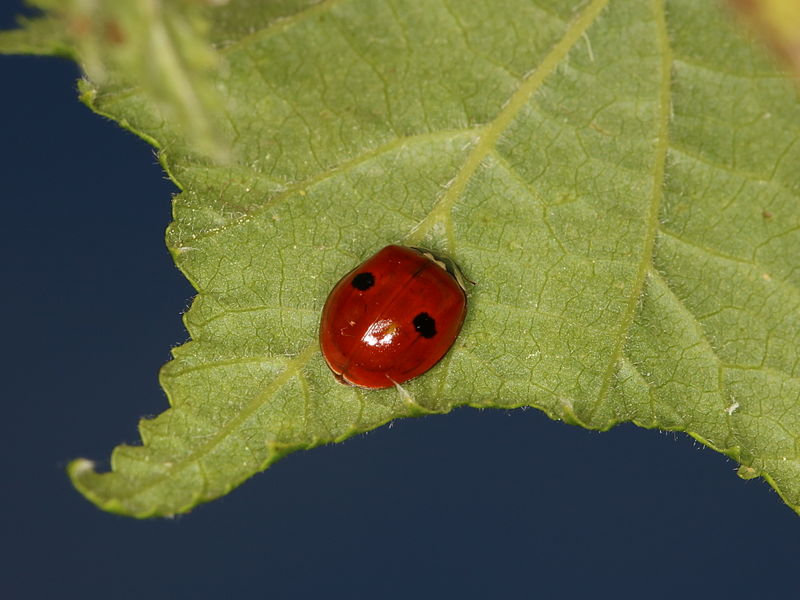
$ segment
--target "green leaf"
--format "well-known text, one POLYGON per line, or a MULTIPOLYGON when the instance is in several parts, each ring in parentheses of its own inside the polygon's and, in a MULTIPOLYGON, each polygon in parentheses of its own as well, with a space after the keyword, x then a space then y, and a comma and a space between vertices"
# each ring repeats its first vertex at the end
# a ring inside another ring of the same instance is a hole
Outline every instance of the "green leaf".
POLYGON ((142 89, 107 83, 84 84, 84 99, 95 109, 158 143, 164 164, 181 189, 166 240, 177 264, 199 292, 184 320, 193 340, 177 349, 160 376, 172 408, 140 425, 143 446, 115 448, 110 472, 98 473, 87 459, 73 462, 68 470, 77 488, 101 508, 134 516, 171 515, 220 496, 290 451, 344 439, 399 417, 448 412, 454 407, 539 407, 553 418, 600 430, 628 420, 645 427, 684 431, 742 463, 742 477, 764 476, 794 510, 800 510, 800 179, 800 106, 793 83, 712 3, 681 0, 434 2, 355 0, 265 3, 240 0, 205 12, 224 65, 213 77, 225 105, 214 122, 234 154, 225 165, 202 157, 142 89), (470 311, 462 334, 443 363, 399 390, 365 391, 337 385, 321 358, 316 337, 320 308, 338 277, 381 247, 394 242, 422 245, 452 256, 476 285, 469 292, 470 311))
POLYGON ((0 31, 0 54, 9 54, 58 55, 71 58, 76 58, 73 46, 68 35, 64 30, 63 25, 58 19, 44 18, 28 19, 20 16, 19 20, 20 28, 8 31, 0 31))
MULTIPOLYGON (((196 0, 159 0, 137 1, 101 0, 89 2, 82 0, 30 0, 36 7, 50 11, 46 17, 21 22, 26 28, 4 33, 0 38, 0 53, 19 52, 63 54, 77 59, 89 79, 97 88, 125 90, 135 88, 156 106, 162 117, 172 123, 198 152, 219 162, 226 162, 229 157, 228 141, 222 134, 213 115, 223 110, 223 102, 210 75, 218 63, 217 54, 204 37, 207 23, 196 0)), ((145 136, 156 145, 158 140, 151 136, 145 136)))

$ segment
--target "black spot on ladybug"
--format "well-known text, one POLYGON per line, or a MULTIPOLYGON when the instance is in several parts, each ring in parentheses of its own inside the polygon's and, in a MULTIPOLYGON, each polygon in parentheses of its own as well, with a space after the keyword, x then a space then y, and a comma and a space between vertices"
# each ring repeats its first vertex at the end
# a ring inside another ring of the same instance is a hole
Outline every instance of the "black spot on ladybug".
POLYGON ((353 278, 352 282, 352 286, 357 289, 361 291, 366 291, 374 285, 375 281, 373 274, 369 272, 363 272, 358 274, 353 278))
POLYGON ((416 331, 426 338, 433 338, 436 334, 435 320, 426 312, 422 312, 414 317, 413 322, 416 331))

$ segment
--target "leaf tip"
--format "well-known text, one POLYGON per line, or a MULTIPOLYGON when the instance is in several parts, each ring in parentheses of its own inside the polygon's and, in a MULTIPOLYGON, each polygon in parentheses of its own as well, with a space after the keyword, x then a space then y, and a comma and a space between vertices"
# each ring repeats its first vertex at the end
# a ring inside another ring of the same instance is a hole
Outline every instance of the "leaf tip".
POLYGON ((92 110, 97 110, 95 106, 98 92, 96 86, 85 77, 78 79, 77 85, 79 96, 79 101, 92 110))
POLYGON ((79 480, 88 473, 94 473, 96 464, 94 461, 83 458, 79 458, 70 462, 67 469, 70 477, 73 481, 79 480))
POLYGON ((577 425, 589 429, 591 429, 588 424, 578 417, 577 413, 575 410, 573 401, 569 398, 561 397, 559 400, 559 404, 560 410, 557 416, 564 422, 571 425, 577 425))
POLYGON ((737 474, 741 479, 748 480, 753 479, 759 476, 760 474, 757 469, 753 468, 753 467, 742 464, 737 470, 737 474))
POLYGON ((92 479, 95 479, 100 476, 96 471, 96 462, 85 458, 79 458, 71 461, 67 466, 67 473, 73 485, 80 494, 97 506, 106 510, 111 510, 94 490, 92 479))

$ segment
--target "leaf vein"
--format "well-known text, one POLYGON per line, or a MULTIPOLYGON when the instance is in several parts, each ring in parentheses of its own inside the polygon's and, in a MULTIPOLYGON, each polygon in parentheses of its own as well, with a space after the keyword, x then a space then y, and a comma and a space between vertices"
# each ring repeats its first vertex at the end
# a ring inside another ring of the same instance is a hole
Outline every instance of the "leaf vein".
POLYGON ((239 39, 232 43, 223 47, 220 53, 227 55, 252 42, 284 31, 296 25, 333 9, 336 5, 341 4, 343 0, 322 0, 308 7, 291 15, 279 18, 274 21, 267 26, 239 39))
MULTIPOLYGON (((492 121, 483 126, 479 134, 477 142, 456 175, 450 182, 428 215, 406 235, 406 242, 412 245, 420 243, 429 231, 441 224, 448 225, 452 208, 464 192, 471 178, 486 157, 495 147, 499 139, 533 95, 537 92, 544 81, 555 69, 605 7, 609 0, 593 0, 589 5, 570 25, 560 40, 556 43, 538 66, 529 72, 492 121)), ((448 252, 455 254, 455 239, 448 235, 448 252)))
POLYGON ((443 130, 408 136, 400 137, 335 165, 314 176, 289 186, 265 203, 227 223, 192 235, 191 240, 199 240, 248 223, 266 211, 274 208, 294 195, 300 192, 306 191, 319 184, 334 177, 340 173, 356 167, 383 154, 402 147, 407 144, 415 144, 431 140, 439 140, 466 134, 473 129, 466 127, 458 129, 443 130))
POLYGON ((272 394, 285 385, 290 379, 301 371, 318 350, 317 344, 313 343, 308 346, 289 362, 283 372, 278 375, 268 384, 234 417, 223 426, 203 444, 175 463, 170 467, 155 477, 143 484, 132 488, 126 493, 120 493, 115 497, 117 501, 138 495, 154 487, 166 479, 172 477, 174 473, 194 464, 202 457, 210 452, 258 410, 272 394))
POLYGON ((619 367, 619 362, 632 325, 648 273, 654 271, 652 262, 654 245, 659 224, 659 213, 662 199, 666 159, 669 142, 669 123, 671 108, 671 83, 672 53, 667 28, 664 0, 655 0, 653 4, 658 28, 657 34, 661 52, 657 142, 652 177, 652 193, 646 218, 646 229, 642 247, 642 254, 625 310, 620 321, 620 325, 615 337, 614 347, 604 372, 596 404, 589 409, 589 420, 604 401, 611 387, 611 383, 619 367))

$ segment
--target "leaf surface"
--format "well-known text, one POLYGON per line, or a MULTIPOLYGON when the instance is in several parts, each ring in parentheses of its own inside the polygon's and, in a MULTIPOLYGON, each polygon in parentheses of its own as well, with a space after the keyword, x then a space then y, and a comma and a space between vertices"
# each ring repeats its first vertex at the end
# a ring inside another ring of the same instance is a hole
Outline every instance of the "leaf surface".
POLYGON ((794 510, 800 510, 800 252, 800 181, 798 177, 800 106, 790 80, 712 3, 677 0, 430 2, 354 0, 262 3, 242 0, 208 10, 209 34, 224 62, 214 83, 225 104, 213 123, 235 155, 225 164, 200 155, 141 89, 114 78, 102 85, 83 83, 83 97, 90 106, 159 144, 164 164, 181 189, 166 240, 177 264, 199 292, 184 320, 193 340, 177 349, 160 376, 172 407, 140 424, 143 445, 116 447, 110 472, 98 473, 87 459, 72 462, 69 473, 80 492, 104 509, 140 517, 180 513, 225 493, 287 452, 343 439, 401 417, 450 411, 453 407, 538 407, 554 418, 600 430, 628 420, 645 427, 684 431, 740 462, 742 477, 764 476, 794 510), (435 369, 398 390, 366 391, 339 386, 317 350, 319 312, 330 288, 345 272, 384 245, 397 242, 428 247, 452 256, 472 281, 467 322, 452 351, 435 369))

